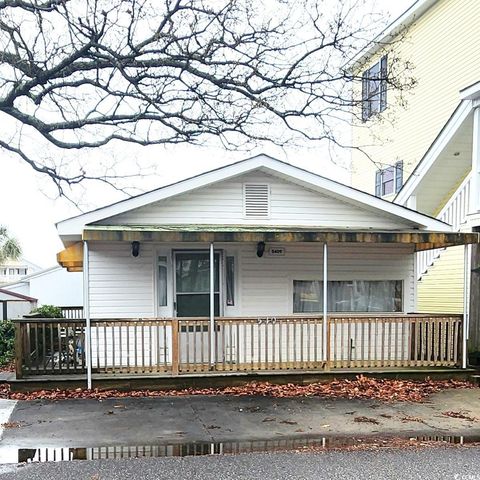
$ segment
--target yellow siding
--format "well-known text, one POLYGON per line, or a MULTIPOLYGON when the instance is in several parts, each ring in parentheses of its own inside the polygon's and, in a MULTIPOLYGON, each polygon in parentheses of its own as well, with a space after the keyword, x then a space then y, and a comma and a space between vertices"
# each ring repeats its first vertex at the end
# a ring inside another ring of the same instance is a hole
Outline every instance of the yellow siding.
POLYGON ((464 246, 452 247, 444 250, 427 272, 417 284, 417 307, 418 312, 443 313, 463 313, 464 256, 464 246))
MULTIPOLYGON (((405 94, 406 107, 400 106, 393 93, 388 91, 388 107, 382 114, 366 122, 353 125, 353 143, 358 146, 375 145, 365 149, 376 163, 391 164, 398 160, 403 160, 405 171, 404 180, 410 174, 427 150, 460 101, 458 91, 480 80, 480 29, 478 25, 480 17, 480 0, 440 0, 436 4, 405 32, 402 41, 391 46, 403 60, 411 62, 414 66, 413 75, 418 83, 413 89, 405 94)), ((361 153, 355 151, 352 155, 352 185, 373 194, 375 164, 361 153)), ((360 68, 359 73, 370 65, 360 68)), ((379 58, 372 58, 372 63, 379 58)))

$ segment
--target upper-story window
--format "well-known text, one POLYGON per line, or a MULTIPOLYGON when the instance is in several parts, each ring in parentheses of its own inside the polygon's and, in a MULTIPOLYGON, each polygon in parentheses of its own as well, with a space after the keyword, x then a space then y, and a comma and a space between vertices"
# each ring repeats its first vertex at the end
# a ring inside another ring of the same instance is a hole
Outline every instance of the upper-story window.
POLYGON ((388 195, 399 192, 403 184, 403 162, 399 161, 394 165, 376 171, 375 182, 375 195, 379 197, 388 195))
POLYGON ((374 114, 382 112, 387 107, 387 55, 385 55, 375 64, 363 73, 362 80, 362 120, 365 121, 369 119, 374 114))

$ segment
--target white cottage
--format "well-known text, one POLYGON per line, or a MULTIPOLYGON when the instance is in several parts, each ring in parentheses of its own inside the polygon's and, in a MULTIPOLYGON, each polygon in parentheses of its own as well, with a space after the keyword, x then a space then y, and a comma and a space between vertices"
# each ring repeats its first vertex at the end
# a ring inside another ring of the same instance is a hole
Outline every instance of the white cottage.
MULTIPOLYGON (((67 269, 84 272, 85 327, 77 326, 51 345, 51 356, 61 359, 48 368, 77 372, 174 375, 270 371, 306 371, 334 368, 394 367, 420 365, 460 365, 463 317, 458 315, 416 316, 415 251, 476 242, 479 235, 454 233, 449 225, 404 207, 383 200, 270 157, 259 155, 58 223, 57 230, 67 249, 59 254, 59 262, 67 269), (70 347, 70 359, 54 354, 55 347, 61 350, 62 341, 70 347), (84 333, 86 338, 86 355, 82 356, 84 333)), ((46 373, 51 370, 26 362, 20 373, 46 373)), ((33 347, 26 346, 27 358, 33 347)))

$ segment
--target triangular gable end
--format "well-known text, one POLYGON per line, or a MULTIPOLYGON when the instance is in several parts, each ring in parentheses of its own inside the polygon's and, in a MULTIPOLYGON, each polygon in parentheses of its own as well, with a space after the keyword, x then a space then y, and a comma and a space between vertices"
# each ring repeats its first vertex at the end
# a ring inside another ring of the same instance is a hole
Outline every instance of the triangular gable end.
POLYGON ((400 220, 385 212, 374 211, 311 189, 281 177, 266 169, 260 168, 251 172, 228 179, 219 181, 211 185, 190 191, 95 222, 95 225, 135 226, 144 225, 266 225, 367 230, 373 229, 397 230, 415 228, 415 224, 400 220))
MULTIPOLYGON (((148 206, 163 200, 172 199, 183 194, 193 193, 202 188, 235 179, 242 175, 247 175, 258 170, 262 171, 293 184, 301 185, 307 190, 313 191, 331 199, 337 199, 337 206, 341 203, 349 205, 352 212, 359 213, 351 208, 358 207, 363 212, 369 212, 373 214, 367 229, 374 228, 375 221, 378 217, 396 220, 396 228, 404 228, 404 224, 411 228, 434 231, 448 231, 452 229, 446 224, 407 208, 384 200, 313 173, 264 155, 254 157, 201 174, 135 197, 130 198, 102 208, 62 221, 57 224, 58 231, 65 245, 79 240, 86 225, 98 224, 105 219, 122 215, 133 210, 148 206)), ((284 212, 292 205, 284 197, 284 212)), ((193 223, 200 224, 198 216, 194 216, 193 223)), ((227 197, 223 200, 228 202, 232 201, 233 197, 227 197)), ((309 202, 305 200, 304 207, 307 208, 309 202)), ((351 223, 347 228, 353 228, 351 223)), ((242 224, 249 224, 243 221, 242 224)))

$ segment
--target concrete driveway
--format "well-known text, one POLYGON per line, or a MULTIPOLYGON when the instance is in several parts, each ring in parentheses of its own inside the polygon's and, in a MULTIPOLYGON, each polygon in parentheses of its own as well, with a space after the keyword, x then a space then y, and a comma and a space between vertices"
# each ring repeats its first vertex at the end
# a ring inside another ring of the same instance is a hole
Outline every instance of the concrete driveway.
MULTIPOLYGON (((16 402, 0 441, 0 451, 9 447, 31 448, 48 447, 80 447, 207 443, 251 441, 322 437, 347 437, 369 435, 383 436, 452 435, 480 436, 480 389, 444 391, 434 395, 426 403, 383 403, 375 401, 310 398, 291 398, 203 396, 128 399, 40 401, 16 402), (461 418, 453 418, 445 413, 450 412, 461 418)), ((12 410, 12 402, 7 407, 12 410)))

